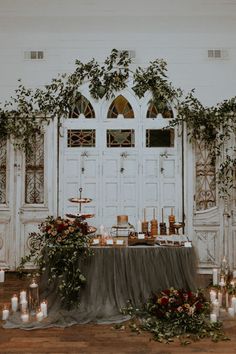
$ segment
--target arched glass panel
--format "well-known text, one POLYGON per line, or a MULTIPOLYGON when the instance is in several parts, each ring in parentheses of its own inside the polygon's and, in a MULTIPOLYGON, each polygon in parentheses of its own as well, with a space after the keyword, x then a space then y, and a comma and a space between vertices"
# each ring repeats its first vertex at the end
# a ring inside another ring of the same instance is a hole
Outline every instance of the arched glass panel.
POLYGON ((78 99, 74 107, 70 110, 69 115, 70 118, 79 118, 80 114, 82 114, 86 117, 85 118, 91 119, 89 118, 95 118, 95 113, 93 108, 91 104, 87 98, 82 95, 78 98, 78 99))
POLYGON ((164 119, 165 118, 170 119, 174 117, 173 112, 170 105, 168 103, 162 110, 158 109, 154 103, 150 103, 149 107, 147 111, 147 118, 156 118, 159 113, 161 113, 164 119))
POLYGON ((110 106, 108 111, 107 118, 117 118, 119 114, 123 115, 124 118, 134 118, 134 113, 132 107, 126 98, 121 95, 118 96, 118 97, 114 99, 114 100, 110 106))

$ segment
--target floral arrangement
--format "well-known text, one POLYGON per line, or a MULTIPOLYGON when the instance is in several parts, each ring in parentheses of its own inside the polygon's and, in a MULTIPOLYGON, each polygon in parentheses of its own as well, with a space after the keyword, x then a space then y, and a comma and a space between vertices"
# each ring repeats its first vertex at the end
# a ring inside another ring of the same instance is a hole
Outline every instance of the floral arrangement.
POLYGON ((134 331, 139 333, 142 329, 152 333, 154 340, 169 343, 175 337, 179 338, 182 344, 187 344, 205 337, 211 337, 212 341, 225 340, 229 339, 224 334, 222 330, 222 324, 218 322, 213 323, 209 321, 210 305, 206 299, 202 291, 194 292, 181 289, 170 288, 153 295, 147 301, 140 309, 134 307, 130 301, 127 307, 121 310, 123 314, 130 315, 132 319, 129 327, 134 331))
POLYGON ((49 216, 46 220, 39 225, 39 233, 34 232, 29 235, 30 252, 27 256, 23 257, 17 271, 23 272, 26 264, 31 262, 35 265, 39 274, 42 274, 46 272, 49 285, 50 284, 56 281, 57 287, 57 291, 60 297, 63 306, 68 309, 79 306, 79 290, 86 281, 85 277, 78 266, 78 263, 81 258, 86 258, 92 254, 91 250, 88 246, 89 242, 89 237, 83 234, 81 227, 81 222, 79 219, 71 220, 59 217, 55 218, 49 216))

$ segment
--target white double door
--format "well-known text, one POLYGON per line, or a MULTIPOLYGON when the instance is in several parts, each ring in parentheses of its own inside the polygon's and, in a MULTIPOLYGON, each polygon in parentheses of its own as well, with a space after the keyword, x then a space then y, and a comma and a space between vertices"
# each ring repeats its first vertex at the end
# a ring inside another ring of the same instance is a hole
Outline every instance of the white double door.
POLYGON ((155 215, 160 222, 163 208, 164 220, 166 223, 172 207, 178 219, 182 219, 181 210, 182 197, 181 190, 181 180, 180 171, 176 154, 171 148, 169 152, 161 148, 154 151, 143 151, 132 149, 96 149, 68 148, 64 147, 63 161, 61 161, 61 184, 60 209, 62 214, 71 213, 75 213, 80 207, 70 202, 69 198, 79 196, 79 188, 82 188, 82 197, 91 198, 92 200, 89 204, 81 204, 82 212, 91 213, 95 214, 94 218, 89 220, 90 224, 97 227, 102 224, 109 228, 117 223, 117 215, 123 214, 128 215, 129 222, 136 227, 138 219, 143 219, 144 207, 146 211, 147 220, 151 220, 155 210, 155 215))

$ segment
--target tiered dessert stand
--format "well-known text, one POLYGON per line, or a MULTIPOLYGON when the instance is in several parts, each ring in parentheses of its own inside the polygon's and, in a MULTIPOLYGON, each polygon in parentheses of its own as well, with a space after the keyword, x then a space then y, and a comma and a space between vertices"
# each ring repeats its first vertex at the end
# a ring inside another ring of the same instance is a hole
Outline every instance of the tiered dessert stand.
POLYGON ((95 216, 94 214, 82 213, 82 204, 89 203, 93 200, 89 198, 82 198, 82 188, 80 188, 79 190, 80 194, 78 199, 78 197, 73 198, 69 198, 69 200, 70 202, 79 204, 79 210, 78 214, 66 214, 66 216, 70 219, 77 219, 78 221, 81 225, 82 232, 87 235, 95 233, 97 229, 95 227, 91 226, 90 227, 86 221, 86 220, 95 216))

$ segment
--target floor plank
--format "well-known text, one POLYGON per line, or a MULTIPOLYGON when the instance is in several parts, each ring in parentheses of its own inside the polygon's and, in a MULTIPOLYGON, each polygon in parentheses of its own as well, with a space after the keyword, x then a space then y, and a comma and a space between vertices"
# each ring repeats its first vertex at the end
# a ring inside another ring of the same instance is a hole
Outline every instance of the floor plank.
MULTIPOLYGON (((34 330, 4 329, 0 326, 0 354, 37 354, 43 354, 47 353, 64 354, 70 353, 75 354, 159 354, 180 354, 203 353, 226 354, 236 354, 236 319, 224 321, 224 325, 226 333, 231 339, 231 341, 215 343, 208 339, 193 343, 187 346, 181 346, 177 339, 174 343, 166 344, 158 343, 152 340, 150 335, 144 332, 138 335, 130 331, 127 324, 124 330, 115 330, 112 325, 98 325, 94 324, 76 325, 65 328, 51 328, 42 330, 34 330)), ((0 285, 0 310, 4 303, 10 303, 10 298, 14 292, 19 292, 28 283, 28 279, 18 279, 14 273, 7 273, 6 281, 0 285)), ((204 285, 207 285, 207 278, 200 280, 205 282, 204 285)))

